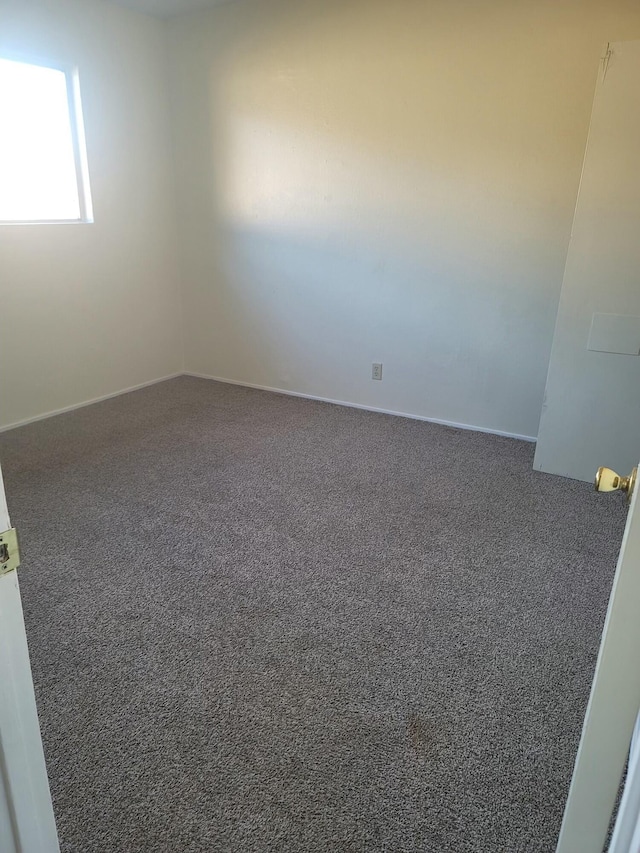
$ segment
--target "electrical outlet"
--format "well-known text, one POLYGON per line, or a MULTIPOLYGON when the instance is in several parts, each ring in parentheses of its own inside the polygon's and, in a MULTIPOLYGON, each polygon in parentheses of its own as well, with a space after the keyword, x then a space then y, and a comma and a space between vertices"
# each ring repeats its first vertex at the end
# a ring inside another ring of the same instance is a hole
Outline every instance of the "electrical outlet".
POLYGON ((382 363, 372 363, 372 380, 382 380, 382 370, 383 366, 382 363))

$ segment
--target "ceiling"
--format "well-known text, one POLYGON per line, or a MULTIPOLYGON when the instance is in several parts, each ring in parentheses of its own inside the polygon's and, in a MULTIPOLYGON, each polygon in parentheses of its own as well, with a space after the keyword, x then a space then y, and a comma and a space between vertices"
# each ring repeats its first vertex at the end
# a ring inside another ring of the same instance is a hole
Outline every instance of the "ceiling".
POLYGON ((219 5, 228 0, 111 0, 116 4, 122 6, 141 12, 165 18, 177 15, 182 13, 219 5))

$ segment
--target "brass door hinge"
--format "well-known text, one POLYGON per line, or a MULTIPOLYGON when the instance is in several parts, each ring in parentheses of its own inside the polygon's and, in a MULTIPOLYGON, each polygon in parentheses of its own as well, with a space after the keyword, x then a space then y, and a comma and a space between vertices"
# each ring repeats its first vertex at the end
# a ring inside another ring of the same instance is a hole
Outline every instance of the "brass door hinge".
POLYGON ((1 533, 0 534, 0 576, 17 569, 20 564, 20 558, 17 531, 14 527, 1 533))

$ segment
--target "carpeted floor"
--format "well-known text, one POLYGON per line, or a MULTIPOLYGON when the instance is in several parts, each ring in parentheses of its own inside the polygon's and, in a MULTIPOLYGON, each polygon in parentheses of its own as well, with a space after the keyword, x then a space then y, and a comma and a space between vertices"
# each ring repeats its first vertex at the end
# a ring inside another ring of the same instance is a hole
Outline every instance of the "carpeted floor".
POLYGON ((554 848, 588 694, 625 514, 617 498, 597 496, 587 485, 532 472, 533 446, 512 440, 188 378, 182 378, 0 435, 0 450, 10 507, 22 541, 21 586, 52 791, 63 853, 128 853, 201 851, 239 853, 550 853, 554 848))

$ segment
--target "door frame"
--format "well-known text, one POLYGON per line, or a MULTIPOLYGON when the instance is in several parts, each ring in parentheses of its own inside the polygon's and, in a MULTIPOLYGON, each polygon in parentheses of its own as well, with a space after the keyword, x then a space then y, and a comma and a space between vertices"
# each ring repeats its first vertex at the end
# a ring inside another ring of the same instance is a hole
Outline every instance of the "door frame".
MULTIPOLYGON (((638 664, 638 650, 640 646, 640 503, 638 497, 640 488, 636 487, 632 496, 612 588, 591 690, 556 852, 561 853, 602 853, 621 778, 623 774, 640 705, 640 668, 638 664)), ((621 499, 615 495, 606 499, 621 499)))
MULTIPOLYGON (((4 687, 0 692, 0 849, 5 853, 59 853, 59 846, 42 745, 23 616, 17 572, 13 570, 0 576, 0 683, 4 687)), ((2 477, 0 468, 0 532, 10 529, 10 521, 2 477)))

